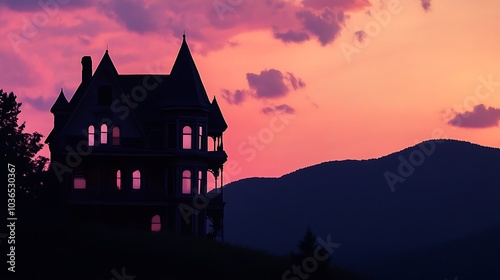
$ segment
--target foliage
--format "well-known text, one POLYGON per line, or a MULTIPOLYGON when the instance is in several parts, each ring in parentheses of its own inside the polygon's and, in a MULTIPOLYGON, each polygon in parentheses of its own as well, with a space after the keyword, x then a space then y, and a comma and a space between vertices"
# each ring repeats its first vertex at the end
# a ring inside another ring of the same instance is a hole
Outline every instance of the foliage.
POLYGON ((20 194, 27 194, 31 196, 35 195, 35 190, 42 185, 43 172, 48 161, 47 157, 39 156, 35 157, 38 152, 42 149, 44 143, 40 143, 43 136, 38 132, 30 133, 23 132, 27 123, 18 124, 18 116, 21 112, 20 108, 22 104, 17 102, 17 96, 13 93, 7 93, 0 89, 0 136, 1 170, 2 178, 6 178, 7 164, 14 164, 16 172, 16 187, 21 190, 20 194))

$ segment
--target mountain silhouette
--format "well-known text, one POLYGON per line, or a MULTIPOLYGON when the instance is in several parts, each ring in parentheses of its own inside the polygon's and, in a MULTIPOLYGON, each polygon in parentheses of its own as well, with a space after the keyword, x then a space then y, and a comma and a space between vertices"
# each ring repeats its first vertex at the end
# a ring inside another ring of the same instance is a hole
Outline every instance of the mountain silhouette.
MULTIPOLYGON (((462 240, 470 240, 475 236, 500 225, 500 149, 485 147, 466 142, 453 140, 429 140, 395 153, 377 159, 332 161, 301 169, 278 178, 248 178, 229 184, 224 189, 226 206, 225 225, 225 237, 228 242, 281 255, 288 254, 307 226, 325 239, 330 236, 332 242, 342 244, 332 255, 333 263, 370 275, 385 275, 384 279, 392 279, 380 271, 384 260, 393 261, 400 256, 409 256, 413 254, 462 240)), ((444 280, 438 272, 428 271, 427 277, 437 276, 444 280)), ((447 259, 437 261, 446 269, 447 259)), ((386 269, 391 270, 390 263, 386 263, 386 269)), ((453 280, 455 275, 446 275, 453 280)), ((500 260, 500 252, 495 255, 500 260)), ((412 271, 405 271, 408 276, 412 271)))

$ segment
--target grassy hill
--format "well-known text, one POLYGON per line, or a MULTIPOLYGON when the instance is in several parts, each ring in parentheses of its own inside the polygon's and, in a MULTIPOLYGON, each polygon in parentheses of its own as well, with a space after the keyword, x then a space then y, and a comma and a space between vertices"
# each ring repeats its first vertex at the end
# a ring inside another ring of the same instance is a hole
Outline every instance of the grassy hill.
MULTIPOLYGON (((252 250, 212 241, 192 238, 164 232, 158 233, 126 230, 101 224, 85 224, 71 219, 66 213, 64 206, 44 203, 39 200, 19 202, 16 248, 16 275, 18 279, 86 279, 127 280, 174 279, 282 279, 282 274, 292 266, 288 257, 278 257, 252 250)), ((329 279, 362 279, 352 273, 337 268, 331 270, 329 279)))

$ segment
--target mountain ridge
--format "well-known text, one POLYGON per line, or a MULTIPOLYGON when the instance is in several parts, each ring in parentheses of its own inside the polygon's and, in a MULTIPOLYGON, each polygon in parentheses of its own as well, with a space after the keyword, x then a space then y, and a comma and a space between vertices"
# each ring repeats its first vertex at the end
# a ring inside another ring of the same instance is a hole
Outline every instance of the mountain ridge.
POLYGON ((490 227, 500 223, 500 183, 500 168, 500 149, 482 146, 464 141, 438 139, 426 141, 379 158, 360 160, 329 161, 303 168, 276 178, 248 178, 225 186, 224 197, 226 202, 225 239, 231 243, 256 248, 280 255, 287 254, 287 249, 309 225, 318 236, 331 236, 333 241, 343 244, 333 256, 334 262, 361 271, 365 268, 359 265, 382 257, 414 251, 430 246, 436 246, 482 232, 490 227), (400 177, 392 188, 386 177, 387 171, 400 177), (422 147, 427 147, 427 154, 422 147))

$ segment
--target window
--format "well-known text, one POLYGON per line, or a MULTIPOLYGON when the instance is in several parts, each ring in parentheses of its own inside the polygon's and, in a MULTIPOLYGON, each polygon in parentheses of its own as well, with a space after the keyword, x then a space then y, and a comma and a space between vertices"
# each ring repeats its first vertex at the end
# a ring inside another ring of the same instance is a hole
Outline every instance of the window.
POLYGON ((199 135, 198 140, 199 150, 202 150, 203 144, 203 127, 201 126, 199 126, 199 135))
POLYGON ((121 189, 121 172, 122 171, 118 170, 116 176, 116 183, 117 189, 121 189))
POLYGON ((132 185, 133 189, 140 189, 141 185, 140 171, 138 170, 137 170, 133 172, 132 177, 132 185))
POLYGON ((120 131, 118 127, 114 127, 112 131, 112 145, 120 145, 120 131))
POLYGON ((82 172, 75 171, 74 180, 74 189, 86 189, 86 181, 82 172))
POLYGON ((152 217, 151 224, 151 231, 155 232, 159 232, 161 229, 161 219, 159 215, 156 215, 152 217))
POLYGON ((203 189, 202 188, 202 179, 203 175, 202 171, 199 171, 198 174, 198 184, 196 192, 197 194, 201 194, 203 189))
POLYGON ((191 171, 187 170, 184 170, 182 173, 182 194, 190 194, 191 192, 191 171))
POLYGON ((192 149, 192 130, 190 126, 184 126, 183 129, 183 139, 182 143, 183 145, 183 149, 192 149))
POLYGON ((98 90, 98 104, 101 105, 111 105, 112 101, 112 90, 111 86, 100 86, 98 90))
POLYGON ((88 146, 94 146, 95 142, 94 144, 95 136, 95 131, 94 126, 90 125, 88 128, 88 146))
POLYGON ((102 124, 101 127, 101 136, 100 140, 101 144, 107 144, 107 135, 108 131, 107 126, 106 124, 102 124))

